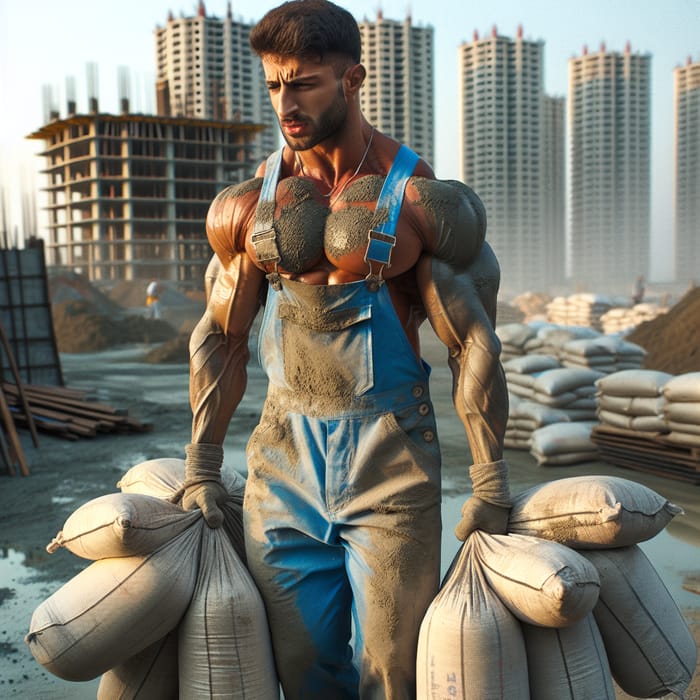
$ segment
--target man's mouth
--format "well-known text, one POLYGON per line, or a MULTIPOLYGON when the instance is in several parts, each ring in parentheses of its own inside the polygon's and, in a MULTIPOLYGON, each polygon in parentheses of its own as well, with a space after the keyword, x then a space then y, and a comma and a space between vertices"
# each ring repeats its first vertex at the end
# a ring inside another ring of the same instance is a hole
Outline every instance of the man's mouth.
POLYGON ((306 125, 304 122, 294 121, 287 121, 282 124, 283 130, 290 136, 298 136, 302 134, 306 127, 306 125))

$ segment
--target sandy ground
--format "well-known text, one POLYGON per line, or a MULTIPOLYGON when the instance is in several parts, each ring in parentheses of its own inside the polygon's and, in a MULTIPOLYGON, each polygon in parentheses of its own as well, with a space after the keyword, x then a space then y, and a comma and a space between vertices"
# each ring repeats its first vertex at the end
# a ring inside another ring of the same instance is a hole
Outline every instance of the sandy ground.
MULTIPOLYGON (((32 447, 26 434, 23 438, 31 472, 29 477, 0 476, 0 698, 57 699, 95 698, 99 679, 85 683, 70 683, 50 675, 34 660, 23 641, 34 609, 55 590, 86 566, 86 562, 63 550, 49 556, 44 548, 76 507, 97 496, 116 491, 116 481, 134 464, 157 457, 183 457, 189 434, 188 379, 186 365, 151 365, 138 361, 150 347, 131 347, 89 355, 63 355, 62 362, 67 386, 95 389, 95 398, 127 411, 141 422, 154 424, 152 432, 111 435, 71 442, 42 434, 39 448, 32 447)), ((698 641, 700 626, 700 600, 698 582, 700 575, 700 495, 699 487, 598 462, 570 467, 538 467, 529 453, 508 451, 514 493, 540 482, 582 474, 612 474, 644 483, 685 509, 686 515, 676 518, 666 530, 642 546, 683 612, 698 641)), ((446 565, 459 547, 452 533, 461 505, 470 488, 465 468, 470 463, 463 431, 450 405, 451 380, 442 349, 428 336, 424 354, 434 368, 431 383, 438 421, 444 461, 443 556, 446 565)), ((248 391, 229 430, 225 446, 226 464, 244 473, 243 449, 260 410, 265 384, 261 371, 253 362, 250 366, 248 391)), ((686 698, 700 699, 700 676, 697 672, 686 698)), ((620 691, 617 697, 630 698, 620 691)))

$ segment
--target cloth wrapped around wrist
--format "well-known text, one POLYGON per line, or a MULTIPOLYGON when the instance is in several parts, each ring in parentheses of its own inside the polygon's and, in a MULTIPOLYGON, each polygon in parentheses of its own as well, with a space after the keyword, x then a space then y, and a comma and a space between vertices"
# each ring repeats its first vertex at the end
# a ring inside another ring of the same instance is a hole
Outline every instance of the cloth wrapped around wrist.
POLYGON ((189 510, 200 508, 205 519, 210 527, 219 527, 223 522, 223 514, 217 505, 227 499, 228 494, 221 480, 221 467, 223 460, 223 447, 217 444, 205 443, 191 443, 185 446, 186 459, 185 464, 185 481, 181 490, 183 508, 189 510))
POLYGON ((458 539, 463 541, 475 530, 481 530, 494 534, 505 534, 507 530, 511 503, 507 464, 503 459, 494 462, 477 464, 472 465, 469 470, 473 488, 473 494, 464 504, 461 511, 462 518, 455 528, 455 534, 458 539))

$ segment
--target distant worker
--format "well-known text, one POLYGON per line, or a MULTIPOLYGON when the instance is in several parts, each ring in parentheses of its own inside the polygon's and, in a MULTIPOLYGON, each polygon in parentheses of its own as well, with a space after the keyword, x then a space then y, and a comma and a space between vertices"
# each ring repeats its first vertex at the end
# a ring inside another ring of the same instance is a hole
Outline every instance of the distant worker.
POLYGON ((160 319, 161 315, 160 296, 159 298, 160 289, 157 281, 153 280, 148 284, 146 292, 146 304, 148 312, 148 317, 152 319, 160 319))
POLYGON ((639 275, 636 280, 635 284, 634 293, 632 299, 634 305, 639 304, 643 300, 645 291, 645 279, 644 275, 639 275))

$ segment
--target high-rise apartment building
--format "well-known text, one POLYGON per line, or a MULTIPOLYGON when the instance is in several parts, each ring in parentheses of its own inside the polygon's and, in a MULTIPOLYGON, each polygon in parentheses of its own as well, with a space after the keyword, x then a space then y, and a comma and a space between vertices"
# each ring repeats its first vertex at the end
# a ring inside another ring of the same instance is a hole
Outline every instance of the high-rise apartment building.
POLYGON ((414 26, 409 15, 403 22, 385 19, 379 10, 376 21, 360 21, 362 61, 367 70, 367 77, 360 94, 361 108, 368 120, 380 130, 412 148, 430 164, 434 166, 434 102, 433 67, 434 61, 433 28, 429 26, 414 26))
POLYGON ((269 98, 260 61, 249 46, 249 35, 253 25, 234 20, 229 1, 226 18, 207 15, 203 0, 199 0, 196 17, 176 17, 170 14, 165 25, 155 30, 158 106, 158 115, 258 123, 268 127, 257 136, 255 156, 259 161, 278 146, 278 126, 269 98))
POLYGON ((487 239, 495 250, 501 267, 501 289, 516 293, 534 288, 541 291, 560 279, 563 273, 565 232, 559 219, 565 201, 561 187, 563 172, 563 123, 561 117, 561 102, 545 102, 543 68, 543 41, 525 40, 520 26, 515 39, 499 35, 495 27, 489 35, 481 37, 475 32, 473 40, 459 46, 460 136, 461 178, 483 199, 487 212, 487 239))
POLYGON ((675 277, 680 282, 692 281, 697 284, 700 280, 700 62, 693 63, 689 57, 685 65, 674 70, 674 130, 675 164, 675 277))
POLYGON ((602 292, 628 292, 639 274, 648 275, 650 245, 650 56, 632 52, 628 43, 623 53, 608 52, 603 44, 597 53, 589 53, 585 48, 582 56, 569 59, 569 105, 568 120, 570 156, 569 185, 571 266, 572 282, 580 288, 602 292))

